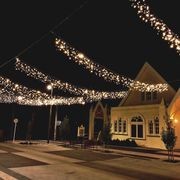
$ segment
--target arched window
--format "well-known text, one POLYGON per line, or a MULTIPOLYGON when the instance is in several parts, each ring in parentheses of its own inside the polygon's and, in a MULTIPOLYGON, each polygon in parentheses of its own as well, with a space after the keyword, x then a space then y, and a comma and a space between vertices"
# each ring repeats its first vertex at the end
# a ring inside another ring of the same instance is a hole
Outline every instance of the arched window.
POLYGON ((143 128, 144 125, 142 124, 144 123, 142 118, 139 116, 135 116, 137 117, 133 117, 131 120, 131 137, 134 138, 143 138, 143 133, 144 135, 143 128))
POLYGON ((103 111, 101 106, 99 105, 96 110, 95 113, 95 118, 99 119, 103 119, 103 111))

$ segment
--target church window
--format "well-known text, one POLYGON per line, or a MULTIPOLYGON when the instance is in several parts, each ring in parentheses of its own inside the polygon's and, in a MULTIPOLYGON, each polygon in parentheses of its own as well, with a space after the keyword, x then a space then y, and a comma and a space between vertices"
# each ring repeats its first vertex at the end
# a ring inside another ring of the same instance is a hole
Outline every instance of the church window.
POLYGON ((154 120, 150 120, 148 126, 149 130, 149 134, 151 134, 152 136, 152 134, 156 135, 159 134, 159 120, 157 116, 154 120))
POLYGON ((155 134, 159 134, 159 119, 156 117, 154 121, 155 125, 155 134))
POLYGON ((125 120, 123 120, 123 133, 126 133, 127 131, 127 121, 125 120))
POLYGON ((114 123, 114 132, 124 134, 122 133, 127 133, 127 121, 126 120, 122 120, 121 117, 119 120, 115 120, 114 123))
POLYGON ((114 132, 117 132, 117 120, 115 120, 114 123, 114 132))
POLYGON ((141 101, 147 101, 156 100, 157 98, 157 92, 141 92, 141 101))
POLYGON ((151 119, 149 122, 149 134, 153 134, 153 121, 151 119))
POLYGON ((119 132, 122 132, 122 121, 123 120, 119 119, 118 124, 119 128, 119 132))
POLYGON ((143 130, 144 124, 143 119, 139 116, 135 117, 134 116, 131 120, 131 137, 136 138, 143 138, 143 133, 144 135, 143 130))

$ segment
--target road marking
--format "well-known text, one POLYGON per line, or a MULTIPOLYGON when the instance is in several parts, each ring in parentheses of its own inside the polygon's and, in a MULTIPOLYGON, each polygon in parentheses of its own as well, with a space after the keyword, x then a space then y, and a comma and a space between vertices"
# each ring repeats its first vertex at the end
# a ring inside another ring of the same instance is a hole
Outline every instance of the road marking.
POLYGON ((1 150, 0 149, 0 153, 7 153, 7 151, 1 150))
POLYGON ((1 171, 0 172, 0 178, 2 178, 4 180, 19 180, 1 171))

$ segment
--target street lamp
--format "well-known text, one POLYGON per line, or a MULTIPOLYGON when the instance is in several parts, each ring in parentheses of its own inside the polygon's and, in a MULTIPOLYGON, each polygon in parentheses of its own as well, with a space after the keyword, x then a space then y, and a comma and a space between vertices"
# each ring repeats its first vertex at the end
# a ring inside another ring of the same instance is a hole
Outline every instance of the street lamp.
MULTIPOLYGON (((49 143, 50 137, 51 123, 52 109, 52 104, 50 104, 49 117, 48 128, 48 132, 47 143, 49 143)), ((54 85, 50 84, 48 85, 47 86, 47 90, 50 90, 51 92, 50 98, 51 97, 52 99, 53 91, 53 86, 54 85)))
POLYGON ((54 141, 56 141, 56 132, 58 124, 57 125, 58 112, 58 106, 56 106, 55 118, 54 125, 54 141))

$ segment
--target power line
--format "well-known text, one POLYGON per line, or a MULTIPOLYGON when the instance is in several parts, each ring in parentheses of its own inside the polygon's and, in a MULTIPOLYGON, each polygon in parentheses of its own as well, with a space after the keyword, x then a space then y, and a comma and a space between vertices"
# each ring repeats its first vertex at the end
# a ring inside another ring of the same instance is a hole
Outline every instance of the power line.
POLYGON ((50 34, 54 33, 53 31, 59 27, 63 24, 68 20, 81 9, 88 3, 88 0, 87 0, 83 2, 80 6, 75 9, 68 15, 64 18, 57 24, 51 28, 48 32, 44 34, 38 39, 32 43, 24 49, 21 51, 15 56, 7 60, 3 63, 0 65, 0 69, 11 62, 11 61, 15 60, 15 58, 20 56, 30 49, 31 48, 36 44, 37 44, 45 38, 50 34))

